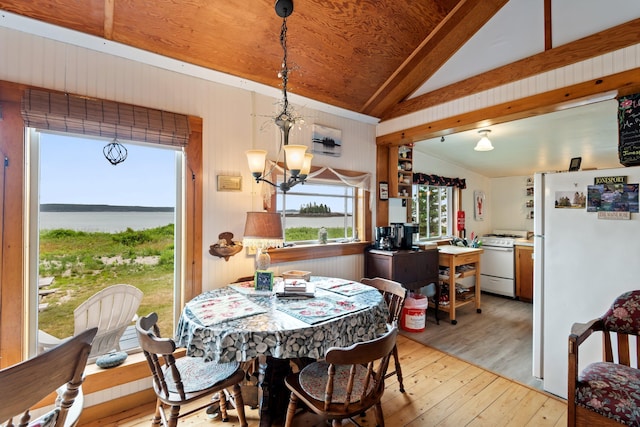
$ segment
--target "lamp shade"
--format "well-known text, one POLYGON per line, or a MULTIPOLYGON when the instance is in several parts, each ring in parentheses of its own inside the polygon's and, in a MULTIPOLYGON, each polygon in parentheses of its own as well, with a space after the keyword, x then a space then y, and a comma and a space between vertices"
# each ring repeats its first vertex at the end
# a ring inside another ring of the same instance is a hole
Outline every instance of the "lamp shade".
POLYGON ((307 147, 303 145, 284 145, 285 156, 286 166, 291 172, 294 176, 298 174, 303 168, 305 160, 305 154, 307 147))
POLYGON ((305 153, 304 159, 304 163, 301 171, 300 174, 306 177, 309 173, 311 169, 311 164, 313 156, 313 154, 307 153, 305 153))
POLYGON ((494 149, 490 140, 488 139, 487 134, 491 132, 490 130, 480 130, 479 132, 482 136, 474 148, 475 151, 490 151, 494 149))
POLYGON ((247 212, 243 241, 243 246, 255 248, 263 248, 279 246, 283 243, 283 232, 281 218, 280 214, 267 212, 247 212))
POLYGON ((251 173, 255 176, 261 176, 264 169, 267 151, 263 150, 247 150, 246 153, 248 163, 251 173))

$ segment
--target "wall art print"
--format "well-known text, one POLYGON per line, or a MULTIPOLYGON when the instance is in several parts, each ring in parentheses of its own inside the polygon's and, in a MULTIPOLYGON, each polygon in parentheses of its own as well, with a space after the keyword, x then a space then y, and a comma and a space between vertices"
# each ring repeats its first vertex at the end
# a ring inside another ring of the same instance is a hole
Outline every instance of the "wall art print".
POLYGON ((315 124, 312 127, 312 143, 311 152, 315 154, 319 154, 337 157, 341 157, 342 145, 342 134, 341 130, 321 125, 315 124))
POLYGON ((474 193, 474 219, 477 221, 484 221, 485 203, 485 195, 483 191, 476 190, 474 193))

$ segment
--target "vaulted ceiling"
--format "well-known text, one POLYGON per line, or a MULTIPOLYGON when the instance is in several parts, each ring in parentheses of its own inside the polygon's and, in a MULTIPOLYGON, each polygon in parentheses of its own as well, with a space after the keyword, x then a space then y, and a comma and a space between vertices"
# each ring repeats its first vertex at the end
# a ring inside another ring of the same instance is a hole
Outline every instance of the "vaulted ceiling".
MULTIPOLYGON (((287 19, 289 64, 292 69, 288 90, 304 97, 374 117, 383 118, 421 86, 477 31, 509 0, 403 0, 389 1, 367 0, 295 0, 293 14, 287 19)), ((130 46, 274 87, 280 87, 278 73, 282 60, 282 51, 279 38, 282 21, 274 11, 274 0, 85 0, 81 1, 47 0, 1 0, 0 9, 130 46)))
MULTIPOLYGON (((487 176, 504 176, 565 168, 568 158, 590 152, 596 167, 612 167, 616 162, 616 137, 609 113, 594 109, 587 114, 555 115, 553 127, 540 119, 528 124, 511 120, 553 112, 560 103, 611 90, 620 95, 640 92, 640 79, 633 70, 608 80, 588 82, 573 92, 559 90, 539 100, 505 104, 471 114, 462 122, 458 117, 408 128, 396 126, 407 114, 493 88, 638 44, 640 37, 640 3, 636 0, 427 0, 294 0, 294 12, 287 20, 288 64, 292 68, 288 88, 291 93, 328 105, 342 108, 380 121, 378 143, 398 144, 409 140, 426 153, 487 176), (476 153, 466 147, 476 143, 478 126, 490 126, 497 148, 480 161, 476 153), (609 129, 609 134, 592 143, 595 130, 609 129), (551 148, 544 146, 545 141, 554 141, 551 148)), ((64 34, 65 43, 85 43, 86 35, 128 46, 274 88, 282 86, 278 76, 283 54, 279 39, 282 21, 275 12, 273 0, 0 0, 0 10, 82 33, 64 34)), ((37 27, 30 22, 13 28, 31 33, 37 27)), ((586 155, 583 165, 593 166, 586 155)), ((40 32, 48 38, 51 31, 40 32)))

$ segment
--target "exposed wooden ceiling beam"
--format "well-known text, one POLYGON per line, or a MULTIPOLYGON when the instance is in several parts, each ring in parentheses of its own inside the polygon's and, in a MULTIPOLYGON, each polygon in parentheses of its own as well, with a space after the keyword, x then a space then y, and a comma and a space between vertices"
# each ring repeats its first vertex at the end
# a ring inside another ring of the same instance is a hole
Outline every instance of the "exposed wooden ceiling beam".
POLYGON ((409 100, 403 101, 387 112, 382 121, 387 120, 417 111, 455 99, 494 88, 505 84, 568 65, 636 44, 640 38, 640 18, 564 45, 543 52, 521 60, 466 79, 409 100))
POLYGON ((544 0, 544 41, 545 51, 553 48, 552 39, 552 15, 551 0, 544 0))
POLYGON ((422 85, 500 9, 509 0, 462 0, 453 10, 398 69, 376 92, 365 104, 361 112, 376 117, 383 117, 385 112, 407 97, 422 85))
POLYGON ((104 0, 104 38, 110 40, 114 39, 113 38, 114 12, 115 0, 104 0))
POLYGON ((377 145, 399 145, 452 134, 477 128, 481 125, 484 127, 561 110, 567 108, 578 100, 587 99, 611 91, 617 91, 617 97, 640 92, 640 68, 634 69, 543 93, 440 120, 376 137, 377 145))

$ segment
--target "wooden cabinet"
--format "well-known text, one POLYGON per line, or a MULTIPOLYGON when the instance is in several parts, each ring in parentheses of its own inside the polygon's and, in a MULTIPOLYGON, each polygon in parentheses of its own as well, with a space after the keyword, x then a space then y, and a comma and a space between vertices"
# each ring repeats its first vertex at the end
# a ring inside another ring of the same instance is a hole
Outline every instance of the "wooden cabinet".
POLYGON ((523 301, 529 302, 533 302, 533 246, 516 245, 515 250, 516 290, 516 297, 523 301))
POLYGON ((480 302, 481 293, 480 288, 480 256, 484 249, 476 248, 461 247, 450 245, 438 246, 439 254, 439 265, 445 267, 449 267, 449 305, 439 305, 439 310, 449 312, 450 321, 454 326, 457 322, 456 317, 456 309, 460 307, 475 302, 476 312, 481 313, 480 302), (459 277, 467 277, 475 274, 475 296, 471 299, 461 301, 456 298, 455 273, 457 266, 467 265, 472 268, 467 270, 459 277))
POLYGON ((365 259, 365 275, 371 278, 376 277, 380 277, 396 281, 400 283, 406 288, 412 290, 416 290, 431 283, 438 283, 438 252, 436 248, 416 251, 412 250, 382 251, 373 250, 367 252, 365 259))

